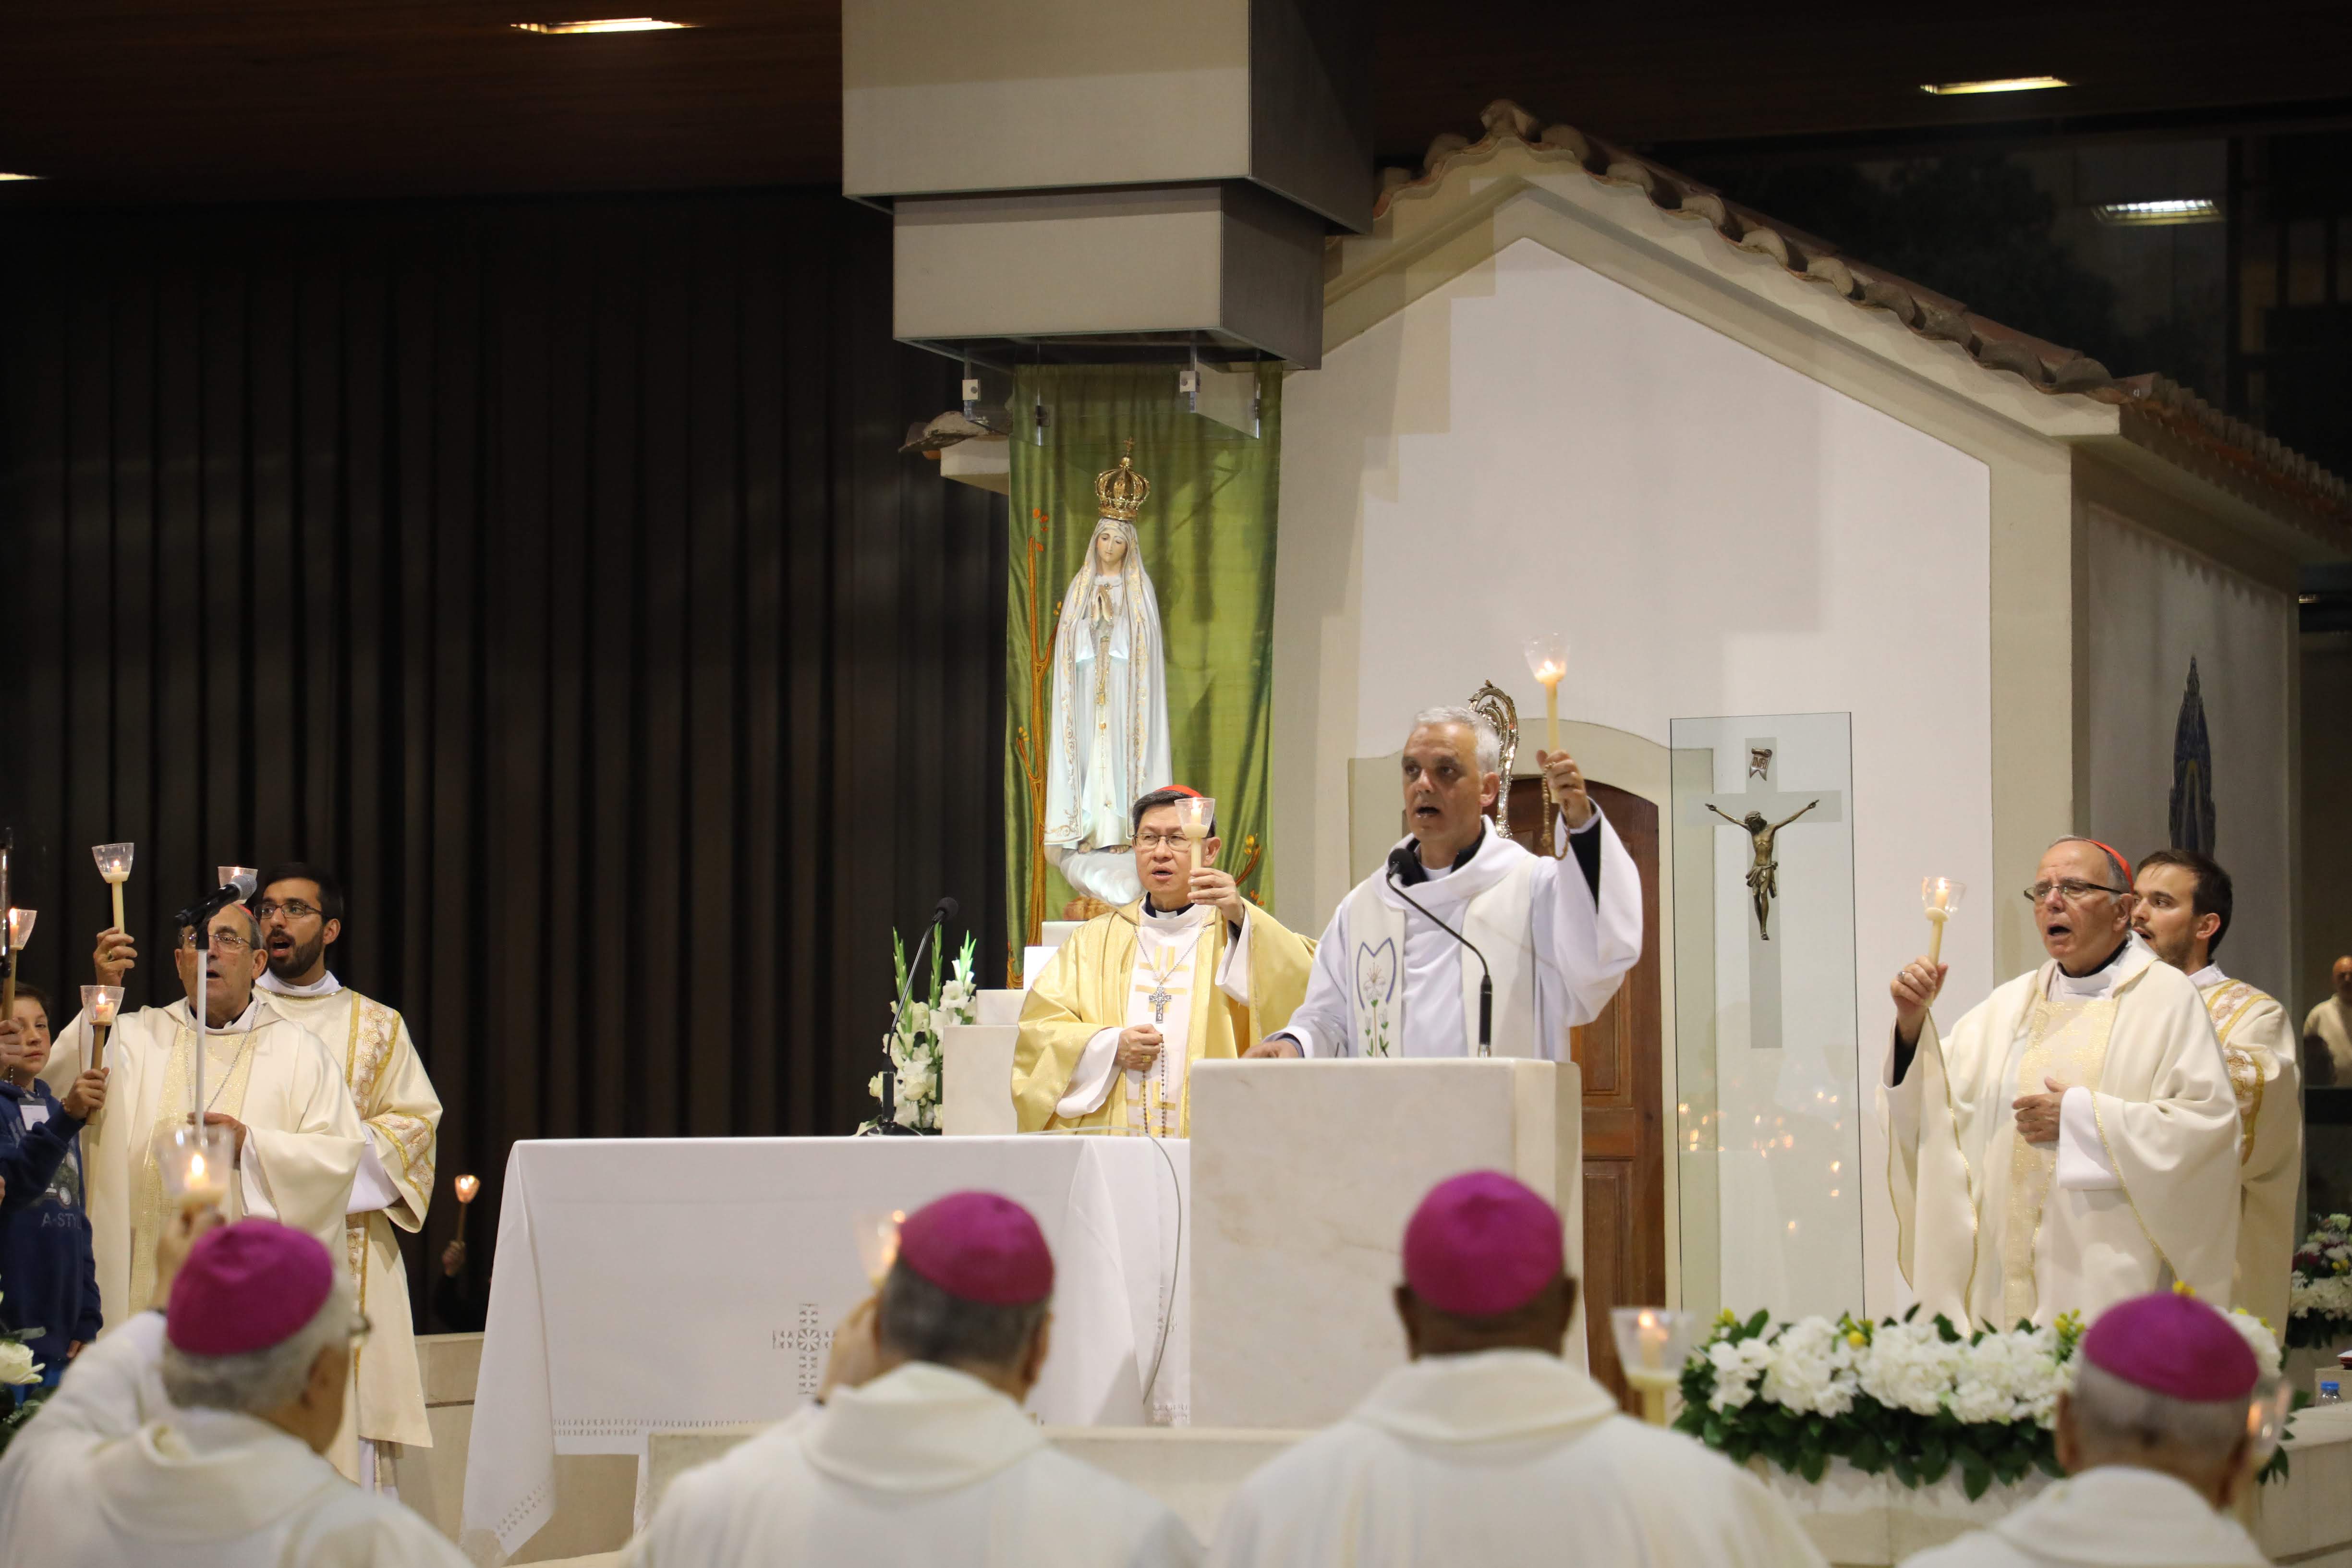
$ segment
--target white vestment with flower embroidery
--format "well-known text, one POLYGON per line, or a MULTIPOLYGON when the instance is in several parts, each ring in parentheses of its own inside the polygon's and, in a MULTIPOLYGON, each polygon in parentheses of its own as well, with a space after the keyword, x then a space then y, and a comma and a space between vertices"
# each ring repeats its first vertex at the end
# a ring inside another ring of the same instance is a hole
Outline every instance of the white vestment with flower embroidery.
MULTIPOLYGON (((247 1131, 227 1201, 230 1218, 258 1215, 306 1231, 340 1256, 344 1248, 346 1211, 366 1140, 341 1068, 317 1036, 278 1011, 272 998, 257 992, 245 1013, 224 1028, 206 1029, 205 1099, 210 1110, 245 1122, 247 1131)), ((121 1015, 104 1049, 109 1079, 107 1105, 82 1132, 96 1268, 107 1333, 151 1305, 155 1226, 163 1215, 149 1142, 158 1123, 186 1119, 191 1106, 165 1093, 182 1081, 176 1061, 194 1057, 189 1005, 183 999, 168 1007, 148 1007, 121 1015)), ((90 1046, 85 1018, 79 1014, 57 1037, 52 1059, 79 1068, 90 1046)))
POLYGON ((346 1415, 345 1432, 329 1456, 346 1475, 357 1474, 352 1438, 430 1447, 420 1367, 415 1347, 409 1287, 397 1232, 420 1232, 433 1194, 441 1105, 401 1014, 328 978, 306 992, 288 992, 264 974, 273 1006, 319 1035, 342 1069, 369 1142, 354 1188, 342 1248, 373 1330, 354 1360, 356 1399, 346 1415))
POLYGON ((1657 1568, 1800 1568, 1823 1561, 1789 1511, 1755 1477, 1687 1436, 1626 1418, 1605 1389, 1557 1356, 1532 1350, 1505 1350, 1422 1359, 1389 1373, 1351 1414, 1253 1473, 1228 1504, 1209 1559, 1213 1568, 1407 1568, 1413 1564, 1458 1563, 1500 1568, 1564 1563, 1646 1564, 1657 1568))
POLYGON ((2229 1073, 2196 986, 2135 939, 2106 970, 2072 981, 2052 962, 2000 987, 1943 1036, 1930 1013, 1905 1077, 1894 1083, 1892 1056, 1880 1079, 1880 1113, 1889 1135, 1889 1186, 1898 1223, 1897 1262, 1923 1307, 1960 1325, 2010 1327, 2021 1317, 2044 1324, 2071 1310, 2089 1319, 2115 1302, 2180 1281, 2215 1305, 2229 1304, 2239 1229, 2240 1119, 2229 1073), (2052 1077, 2064 1086, 2056 1145, 2020 1142, 2013 1103, 2023 1093, 2043 1094, 2052 1077))

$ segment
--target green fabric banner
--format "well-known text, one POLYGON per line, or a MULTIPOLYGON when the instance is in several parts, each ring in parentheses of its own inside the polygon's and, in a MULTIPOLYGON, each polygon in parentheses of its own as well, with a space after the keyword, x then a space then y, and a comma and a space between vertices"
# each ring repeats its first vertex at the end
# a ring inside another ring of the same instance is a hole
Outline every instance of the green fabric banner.
POLYGON ((1190 412, 1177 391, 1174 367, 1039 366, 1016 373, 1011 454, 1006 780, 1008 984, 1016 984, 1024 943, 1037 942, 1042 921, 1059 918, 1074 893, 1039 852, 1052 726, 1053 648, 1063 600, 1085 562, 1099 511, 1096 476, 1115 467, 1131 437, 1134 467, 1152 486, 1135 524, 1160 613, 1172 779, 1215 798, 1223 866, 1235 873, 1244 894, 1265 904, 1273 895, 1266 854, 1271 649, 1280 445, 1280 367, 1257 367, 1258 434, 1255 437, 1190 412), (1037 439, 1034 410, 1041 401, 1046 413, 1042 444, 1037 439))

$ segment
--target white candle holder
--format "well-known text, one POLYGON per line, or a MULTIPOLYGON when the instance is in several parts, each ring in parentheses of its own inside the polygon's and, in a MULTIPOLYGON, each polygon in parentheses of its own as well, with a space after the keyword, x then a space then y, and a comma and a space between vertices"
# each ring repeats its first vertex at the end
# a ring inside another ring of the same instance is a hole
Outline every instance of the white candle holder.
POLYGON ((470 1174, 460 1174, 454 1179, 453 1187, 459 1207, 456 1239, 461 1246, 464 1242, 468 1207, 479 1192, 479 1177, 470 1174))
POLYGON ((166 1199, 183 1208, 226 1207, 233 1173, 235 1153, 234 1131, 226 1126, 177 1122, 157 1128, 152 1140, 166 1199))
POLYGON ((83 1013, 89 1026, 91 1045, 85 1067, 90 1068, 101 1068, 107 1035, 117 1019, 123 996, 123 988, 118 985, 88 984, 81 987, 83 1013))
POLYGON ((1612 1310, 1612 1330, 1622 1369, 1629 1385, 1642 1394, 1644 1419, 1656 1426, 1666 1425, 1666 1394, 1677 1385, 1689 1353, 1693 1314, 1651 1307, 1622 1307, 1612 1310))
POLYGON ((1932 964, 1939 962, 1940 945, 1946 925, 1951 914, 1959 908, 1966 891, 1965 885, 1949 878, 1929 877, 1922 879, 1923 910, 1932 927, 1928 961, 1932 964))
POLYGON ((1192 870, 1197 872, 1201 868, 1202 846, 1214 823, 1215 799, 1202 795, 1179 796, 1175 803, 1179 815, 1179 829, 1190 844, 1192 870))
POLYGON ((124 930, 123 888, 131 874, 136 846, 127 842, 94 846, 91 851, 100 878, 110 886, 114 930, 124 930))

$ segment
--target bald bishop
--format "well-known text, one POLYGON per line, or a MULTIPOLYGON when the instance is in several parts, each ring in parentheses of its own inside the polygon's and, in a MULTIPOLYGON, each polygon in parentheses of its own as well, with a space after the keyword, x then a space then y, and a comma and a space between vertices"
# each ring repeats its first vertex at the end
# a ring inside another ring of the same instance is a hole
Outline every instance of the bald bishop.
MULTIPOLYGON (((280 1013, 253 984, 266 960, 251 912, 234 903, 211 917, 203 949, 189 931, 174 953, 183 989, 194 996, 202 975, 207 1016, 200 1037, 187 1000, 121 1013, 105 1045, 108 1104, 82 1134, 98 1280, 108 1332, 131 1319, 153 1296, 153 1256, 159 1230, 172 1218, 152 1143, 157 1130, 189 1117, 200 1047, 207 1122, 232 1130, 236 1170, 226 1198, 229 1215, 271 1218, 341 1250, 348 1202, 364 1145, 364 1133, 338 1063, 317 1036, 280 1013)), ((136 962, 136 948, 125 932, 100 932, 94 963, 100 984, 119 984, 136 962)), ((86 1018, 79 1015, 57 1038, 55 1058, 86 1061, 93 1045, 86 1018)))
POLYGON ((2230 1300, 2239 1228, 2240 1117, 2228 1069, 2197 987, 2131 934, 2131 879, 2122 857, 2095 841, 2068 837, 2049 848, 2028 891, 2048 962, 2000 986, 1942 1033, 1929 1010, 1949 967, 1915 959, 1891 983, 1896 1021, 1879 1098, 1890 1142, 1888 1178, 1898 1225, 1897 1262, 1926 1310, 1977 1328, 2050 1321, 2069 1310, 2091 1318, 2112 1303, 2180 1282, 2210 1302, 2230 1300))
POLYGON ((1402 785, 1409 835, 1391 850, 1386 866, 1345 898, 1318 943, 1313 979, 1291 1022, 1250 1056, 1435 1058, 1475 1055, 1487 1007, 1481 985, 1491 969, 1491 1055, 1559 1060, 1569 1057, 1569 1029, 1596 1018, 1642 953, 1643 936, 1640 874, 1568 753, 1537 755, 1560 811, 1555 858, 1536 856, 1496 830, 1487 816, 1502 786, 1497 732, 1467 707, 1428 710, 1416 717, 1402 758, 1402 785), (1483 965, 1445 926, 1463 934, 1485 960, 1483 965))
POLYGON ((1196 792, 1174 785, 1147 794, 1134 804, 1134 854, 1143 898, 1088 921, 1066 940, 1038 975, 1024 1002, 1015 1058, 1013 1089, 1021 1131, 1137 1130, 1165 1137, 1189 1137, 1189 1074, 1192 1062, 1241 1055, 1289 1020, 1306 989, 1314 947, 1239 893, 1233 879, 1214 863, 1222 847, 1213 829, 1202 847, 1202 869, 1192 871, 1177 803, 1196 792))

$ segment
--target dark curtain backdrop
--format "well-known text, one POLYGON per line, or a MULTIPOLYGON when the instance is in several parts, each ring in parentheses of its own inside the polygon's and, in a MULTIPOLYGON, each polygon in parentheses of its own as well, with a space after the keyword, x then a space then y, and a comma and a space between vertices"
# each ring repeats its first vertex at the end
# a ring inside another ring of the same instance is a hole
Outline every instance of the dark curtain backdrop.
POLYGON ((907 426, 952 404, 958 367, 891 342, 888 222, 828 191, 476 204, 172 209, 41 215, 0 229, 0 534, 14 660, 0 802, 18 843, 15 902, 41 911, 23 977, 73 996, 108 908, 88 847, 136 841, 128 916, 144 953, 130 1001, 165 1000, 169 914, 212 884, 215 864, 312 858, 344 874, 352 907, 333 967, 407 1015, 445 1104, 436 1211, 408 1261, 420 1295, 457 1216, 451 1177, 484 1177, 467 1237, 487 1253, 508 1145, 534 1137, 845 1133, 864 1115, 891 997, 889 937, 955 894, 985 956, 1001 951, 1004 504, 896 452, 907 426))

